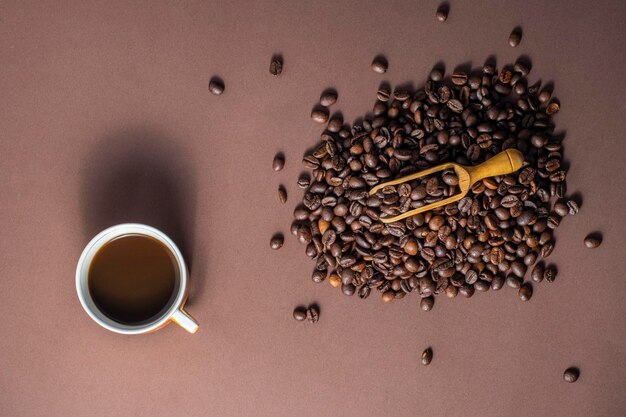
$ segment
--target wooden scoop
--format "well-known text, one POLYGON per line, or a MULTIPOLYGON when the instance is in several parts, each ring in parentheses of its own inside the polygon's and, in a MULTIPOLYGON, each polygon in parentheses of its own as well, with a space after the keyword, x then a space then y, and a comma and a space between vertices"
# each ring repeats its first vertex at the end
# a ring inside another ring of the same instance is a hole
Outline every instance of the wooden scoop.
POLYGON ((513 149, 508 149, 499 153, 483 163, 476 166, 464 166, 454 163, 445 163, 426 170, 377 185, 368 192, 371 197, 379 190, 386 186, 401 184, 419 178, 444 170, 452 168, 456 173, 459 179, 459 185, 460 193, 454 195, 445 199, 411 210, 396 216, 379 219, 384 223, 391 223, 424 212, 440 207, 459 200, 464 197, 475 183, 487 177, 497 176, 509 174, 518 170, 522 167, 524 159, 520 151, 513 149))

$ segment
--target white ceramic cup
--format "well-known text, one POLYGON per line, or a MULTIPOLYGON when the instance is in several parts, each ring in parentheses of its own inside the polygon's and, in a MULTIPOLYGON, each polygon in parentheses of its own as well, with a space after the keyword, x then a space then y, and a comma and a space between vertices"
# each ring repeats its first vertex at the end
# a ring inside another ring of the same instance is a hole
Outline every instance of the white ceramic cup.
POLYGON ((79 299, 84 309, 94 321, 106 329, 123 334, 141 334, 151 332, 160 329, 172 321, 178 324, 190 333, 195 333, 199 326, 195 319, 183 310, 188 294, 187 284, 188 280, 188 272, 187 267, 180 251, 173 241, 162 232, 152 227, 142 224, 128 223, 113 226, 101 232, 92 239, 83 250, 76 269, 76 287, 79 299), (138 234, 148 236, 158 240, 168 248, 176 260, 179 270, 177 275, 176 294, 170 300, 169 304, 164 307, 161 314, 148 321, 134 325, 129 325, 118 322, 107 317, 97 306, 91 297, 88 285, 88 278, 89 268, 94 257, 100 248, 108 242, 118 237, 130 234, 138 234))

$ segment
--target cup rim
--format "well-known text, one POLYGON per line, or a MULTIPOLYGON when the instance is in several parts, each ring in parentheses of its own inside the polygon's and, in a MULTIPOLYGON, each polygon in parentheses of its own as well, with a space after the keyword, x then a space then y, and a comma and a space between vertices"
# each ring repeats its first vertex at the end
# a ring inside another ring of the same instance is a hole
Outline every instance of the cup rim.
POLYGON ((139 223, 123 223, 106 228, 91 239, 82 252, 77 264, 75 280, 78 297, 83 308, 94 321, 103 327, 111 331, 122 334, 141 334, 153 331, 168 323, 176 311, 180 309, 186 296, 188 273, 185 261, 178 247, 165 233, 151 226, 139 223), (178 292, 175 299, 159 319, 150 322, 143 325, 135 326, 118 323, 112 320, 115 325, 103 320, 93 311, 88 302, 84 293, 88 292, 88 287, 84 288, 82 278, 85 268, 89 266, 85 262, 93 247, 101 243, 102 239, 108 236, 107 242, 116 237, 130 233, 140 233, 158 239, 170 249, 179 266, 179 277, 178 292))

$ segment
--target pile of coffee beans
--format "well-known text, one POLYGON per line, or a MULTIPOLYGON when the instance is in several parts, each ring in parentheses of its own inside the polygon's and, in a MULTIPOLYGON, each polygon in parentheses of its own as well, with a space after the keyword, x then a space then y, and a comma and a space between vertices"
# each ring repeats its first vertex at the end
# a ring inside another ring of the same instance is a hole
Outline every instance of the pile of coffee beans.
MULTIPOLYGON (((333 118, 312 117, 317 122, 327 121, 327 127, 321 134, 321 143, 303 157, 303 163, 312 173, 301 204, 296 207, 291 231, 306 248, 305 253, 316 262, 312 280, 320 283, 330 276, 329 282, 348 296, 355 294, 364 299, 376 290, 386 302, 414 293, 422 297, 422 310, 431 310, 436 295, 471 297, 477 291, 497 290, 506 285, 516 289, 522 301, 532 297, 532 284, 523 280, 529 270, 540 260, 549 257, 554 248, 553 234, 563 217, 578 212, 577 202, 566 200, 566 170, 562 163, 563 149, 561 138, 553 133, 555 127, 551 116, 561 108, 548 87, 542 89, 540 83, 529 85, 527 78, 531 68, 529 63, 520 60, 497 71, 495 63, 487 62, 480 70, 468 72, 459 69, 446 78, 443 68, 434 68, 424 86, 415 91, 400 87, 393 90, 386 84, 381 85, 371 114, 350 128, 333 118), (524 156, 523 167, 516 173, 483 179, 474 185, 468 195, 457 202, 392 223, 383 223, 380 217, 402 212, 454 192, 458 180, 452 171, 441 172, 442 177, 430 182, 417 181, 369 196, 368 191, 374 186, 447 162, 471 166, 479 164, 508 148, 518 149, 524 156)), ((540 265, 534 282, 554 280, 556 269, 540 265)), ((372 65, 373 70, 383 74, 388 64, 378 57, 372 65)))

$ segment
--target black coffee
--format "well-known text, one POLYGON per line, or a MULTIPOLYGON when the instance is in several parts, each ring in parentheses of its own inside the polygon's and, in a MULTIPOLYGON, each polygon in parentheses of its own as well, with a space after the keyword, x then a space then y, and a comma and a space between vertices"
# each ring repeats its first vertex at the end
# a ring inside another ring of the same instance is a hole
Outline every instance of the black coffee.
POLYGON ((167 247, 157 239, 143 235, 129 234, 118 237, 104 245, 95 255, 89 268, 88 284, 91 297, 102 312, 115 321, 126 324, 138 324, 159 315, 169 304, 171 299, 175 296, 175 289, 178 276, 178 263, 167 247))

